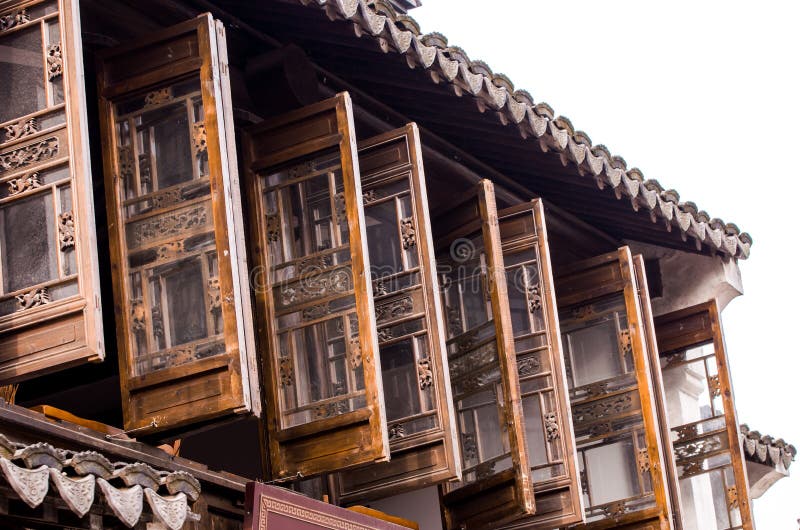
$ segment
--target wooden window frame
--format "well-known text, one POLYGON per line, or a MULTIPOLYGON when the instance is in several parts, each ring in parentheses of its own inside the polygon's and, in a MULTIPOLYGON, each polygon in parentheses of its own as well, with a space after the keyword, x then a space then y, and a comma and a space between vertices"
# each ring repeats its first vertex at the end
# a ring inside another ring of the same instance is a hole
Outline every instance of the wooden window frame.
MULTIPOLYGON (((486 263, 485 279, 487 283, 485 290, 490 297, 503 402, 500 408, 502 412, 501 420, 507 431, 511 463, 510 467, 460 487, 445 483, 441 487, 441 503, 446 527, 451 530, 458 528, 483 528, 496 527, 522 516, 533 514, 536 509, 527 452, 525 446, 525 430, 511 318, 507 301, 507 289, 494 188, 490 180, 481 180, 472 191, 455 204, 448 219, 441 217, 434 221, 434 226, 438 231, 435 246, 439 252, 447 251, 462 238, 481 233, 486 263)), ((468 336, 469 332, 450 340, 458 341, 462 337, 468 336)), ((462 462, 462 472, 466 473, 467 469, 462 462)))
MULTIPOLYGON (((632 256, 629 247, 622 247, 617 251, 572 264, 557 271, 556 286, 560 310, 570 309, 574 312, 589 306, 594 301, 613 296, 623 296, 634 371, 637 398, 645 437, 647 465, 645 469, 642 462, 638 462, 640 473, 649 468, 654 506, 630 512, 624 502, 612 502, 607 505, 587 506, 587 510, 594 508, 601 511, 594 514, 587 514, 587 519, 605 513, 604 517, 582 524, 579 528, 606 528, 619 525, 629 525, 633 528, 672 528, 670 499, 661 443, 660 429, 655 402, 657 397, 651 375, 645 324, 643 322, 642 305, 636 280, 632 256)), ((603 399, 604 391, 598 387, 597 393, 587 392, 585 398, 572 401, 573 412, 598 398, 603 399)), ((577 448, 579 452, 582 445, 579 427, 575 424, 577 448)), ((598 385, 594 383, 580 388, 598 385)), ((562 329, 566 321, 562 318, 562 329)), ((633 391, 631 386, 625 393, 633 391)))
MULTIPOLYGON (((505 529, 548 529, 584 522, 583 500, 581 493, 569 395, 567 385, 547 231, 543 204, 540 198, 528 202, 501 210, 498 214, 502 247, 504 255, 529 248, 535 248, 539 282, 536 286, 525 284, 526 298, 530 312, 539 311, 544 315, 544 332, 539 332, 546 339, 545 346, 538 347, 536 351, 538 363, 525 363, 523 352, 516 352, 520 381, 527 375, 537 377, 537 365, 550 367, 552 382, 552 398, 556 409, 547 411, 542 407, 540 418, 525 417, 525 421, 541 421, 544 425, 543 432, 549 433, 547 443, 558 445, 565 471, 562 478, 537 480, 532 476, 536 505, 536 513, 519 519, 503 527, 505 529), (527 230, 525 226, 510 226, 504 231, 504 225, 523 215, 531 215, 534 231, 527 230), (545 417, 546 412, 555 413, 555 417, 545 417)), ((552 458, 551 449, 547 449, 548 459, 552 458)), ((506 275, 511 267, 506 265, 506 275)))
POLYGON ((71 218, 56 215, 66 224, 57 228, 56 255, 69 246, 75 253, 77 271, 69 276, 77 285, 77 294, 54 300, 46 290, 65 282, 61 266, 56 280, 30 287, 16 296, 18 302, 16 311, 0 318, 0 383, 10 383, 91 361, 101 361, 105 358, 95 227, 85 94, 83 87, 83 57, 80 16, 77 0, 51 0, 58 10, 33 19, 27 11, 47 2, 25 0, 8 2, 0 8, 3 21, 0 37, 38 25, 43 27, 57 19, 60 32, 60 43, 47 46, 42 33, 43 51, 48 57, 43 62, 46 90, 51 96, 46 108, 4 124, 7 136, 0 140, 0 186, 12 188, 4 202, 35 195, 49 188, 54 194, 56 185, 38 184, 38 171, 68 163, 69 180, 59 182, 60 187, 68 183, 71 190, 71 218), (37 121, 57 112, 64 112, 63 124, 42 129, 37 121), (61 78, 64 103, 57 105, 48 82, 61 78))
POLYGON ((411 123, 404 127, 384 133, 359 143, 358 153, 366 216, 371 204, 383 204, 394 188, 385 189, 408 181, 408 191, 401 196, 411 202, 412 216, 402 220, 398 236, 405 251, 412 250, 418 254, 417 272, 407 272, 408 276, 419 275, 419 282, 413 287, 406 287, 383 294, 384 284, 407 273, 398 273, 372 281, 377 314, 379 348, 384 344, 382 329, 389 330, 399 322, 412 317, 406 315, 422 313, 426 327, 416 332, 415 341, 425 336, 427 357, 418 360, 417 372, 420 389, 432 393, 433 410, 427 414, 436 419, 436 427, 417 433, 407 433, 400 421, 388 422, 391 461, 335 475, 337 501, 343 504, 367 501, 416 489, 460 477, 461 468, 444 338, 444 327, 434 253, 420 140, 417 124, 411 123))
POLYGON ((739 424, 735 406, 730 374, 729 360, 727 356, 719 309, 715 299, 707 302, 655 317, 655 329, 661 358, 667 363, 661 370, 668 368, 672 362, 680 363, 680 350, 713 343, 717 374, 714 378, 715 392, 722 399, 726 447, 721 450, 707 450, 703 440, 708 441, 717 431, 705 434, 697 434, 697 424, 712 421, 710 419, 693 422, 670 429, 678 437, 672 444, 676 467, 681 468, 681 452, 677 446, 691 446, 686 452, 694 451, 700 454, 685 456, 684 461, 690 464, 699 464, 701 469, 687 473, 684 469, 678 479, 703 473, 702 464, 704 458, 717 454, 728 453, 734 478, 734 490, 728 489, 724 501, 730 507, 735 502, 738 506, 742 525, 737 527, 746 530, 752 530, 754 526, 750 500, 749 485, 742 446, 739 436, 739 424))
POLYGON ((245 263, 244 228, 241 212, 232 121, 224 26, 206 13, 130 44, 103 51, 98 58, 98 87, 111 253, 124 418, 126 428, 142 433, 170 431, 225 415, 248 413, 259 414, 260 407, 257 372, 246 283, 248 275, 245 263), (133 94, 158 96, 159 88, 197 77, 200 81, 204 131, 203 147, 208 154, 211 223, 218 267, 219 293, 224 353, 140 375, 135 375, 132 336, 133 316, 126 303, 133 298, 127 277, 127 252, 120 192, 123 179, 119 159, 114 105, 122 98, 133 94), (173 46, 175 54, 149 68, 140 55, 146 47, 173 46), (145 408, 149 401, 158 400, 162 407, 168 398, 176 401, 154 414, 145 408), (132 56, 138 67, 130 72, 119 64, 132 56))
POLYGON ((251 226, 256 235, 251 241, 254 266, 269 274, 270 260, 266 246, 268 241, 267 213, 261 199, 260 174, 270 169, 332 150, 337 153, 341 166, 344 208, 349 229, 350 256, 358 331, 357 340, 363 372, 366 407, 282 428, 281 374, 272 284, 266 281, 266 288, 256 289, 257 323, 258 334, 264 349, 262 368, 265 378, 265 403, 269 457, 273 477, 309 476, 389 460, 389 450, 373 299, 358 160, 356 150, 352 104, 346 91, 328 99, 262 122, 246 129, 243 141, 247 192, 251 226))

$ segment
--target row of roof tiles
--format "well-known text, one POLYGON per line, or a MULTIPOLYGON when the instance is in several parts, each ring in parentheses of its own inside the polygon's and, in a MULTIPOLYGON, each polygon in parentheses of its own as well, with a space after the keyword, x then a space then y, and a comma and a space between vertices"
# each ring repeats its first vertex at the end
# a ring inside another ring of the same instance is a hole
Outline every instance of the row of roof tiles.
POLYGON ((102 491, 105 504, 117 518, 127 526, 133 528, 143 516, 145 498, 155 519, 171 530, 182 529, 187 519, 199 520, 199 516, 191 511, 189 504, 197 500, 200 494, 200 484, 191 474, 181 471, 170 472, 157 470, 143 463, 112 462, 101 454, 93 451, 76 452, 56 448, 46 443, 26 444, 12 441, 0 432, 0 473, 18 496, 31 508, 39 506, 48 496, 50 482, 70 510, 80 517, 84 517, 95 505, 95 485, 102 491))
POLYGON ((776 439, 768 435, 762 435, 759 431, 751 430, 747 424, 741 424, 740 429, 745 457, 749 460, 766 465, 776 467, 781 467, 788 469, 797 453, 796 448, 792 445, 785 442, 782 438, 776 439))
POLYGON ((435 83, 449 83, 457 96, 472 95, 481 112, 493 111, 502 124, 516 127, 523 138, 536 139, 541 150, 559 153, 563 166, 573 164, 579 175, 594 179, 600 190, 609 185, 618 199, 628 198, 635 212, 645 207, 654 223, 661 222, 669 232, 676 227, 683 239, 693 238, 699 250, 704 244, 712 249, 736 258, 748 258, 752 237, 734 224, 713 218, 691 201, 682 202, 677 191, 664 189, 657 180, 647 179, 638 168, 628 169, 624 158, 612 155, 604 145, 593 145, 587 134, 574 129, 569 119, 555 115, 553 109, 545 103, 535 103, 529 92, 515 89, 510 79, 503 74, 495 74, 484 61, 471 60, 461 48, 449 45, 445 36, 439 33, 422 34, 415 19, 397 12, 387 1, 377 0, 371 6, 364 0, 292 0, 298 3, 323 9, 331 20, 346 20, 352 22, 356 36, 372 36, 382 51, 403 54, 410 68, 425 68, 435 83))

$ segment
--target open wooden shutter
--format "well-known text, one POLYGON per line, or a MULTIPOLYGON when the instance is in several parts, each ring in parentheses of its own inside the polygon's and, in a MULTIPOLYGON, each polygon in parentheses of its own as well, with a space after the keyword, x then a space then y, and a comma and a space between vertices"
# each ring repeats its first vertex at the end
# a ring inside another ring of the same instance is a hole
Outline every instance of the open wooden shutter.
POLYGON ((565 373, 543 207, 540 199, 499 211, 499 225, 508 295, 507 302, 510 308, 526 433, 526 445, 535 495, 536 513, 518 520, 503 528, 549 529, 583 521, 583 510, 569 398, 565 373))
POLYGON ((86 116, 80 24, 77 0, 26 1, 3 2, 0 6, 0 150, 0 383, 9 383, 83 362, 103 360, 104 355, 94 214, 86 116))
POLYGON ((525 429, 518 371, 494 190, 490 181, 482 180, 474 194, 434 221, 435 242, 446 321, 450 377, 458 425, 463 477, 461 481, 443 484, 442 504, 448 529, 495 527, 514 518, 533 513, 535 509, 525 438, 525 429))
POLYGON ((682 530, 683 526, 681 518, 682 504, 679 492, 677 474, 672 447, 663 380, 661 372, 656 333, 643 257, 637 254, 633 259, 636 282, 640 298, 642 318, 648 351, 648 357, 654 389, 655 405, 658 421, 661 450, 664 457, 664 464, 669 494, 673 528, 677 530, 682 530))
POLYGON ((679 489, 683 501, 682 520, 685 528, 752 529, 754 525, 751 512, 748 481, 744 464, 728 364, 717 303, 713 300, 703 304, 657 317, 655 323, 666 395, 666 406, 679 481, 679 489))
POLYGON ((257 325, 263 344, 270 460, 274 476, 311 475, 389 459, 389 447, 380 366, 364 212, 350 97, 346 93, 269 120, 247 129, 244 147, 251 226, 258 230, 251 246, 257 267, 251 276, 259 310, 257 325))
POLYGON ((460 463, 444 341, 444 324, 442 316, 418 130, 414 123, 359 143, 359 159, 376 316, 391 456, 392 460, 337 475, 338 499, 342 504, 387 496, 460 477, 460 463))
POLYGON ((556 282, 562 336, 586 514, 587 528, 629 525, 633 528, 670 528, 670 508, 651 379, 646 339, 630 250, 624 246, 618 251, 580 262, 559 271, 556 282))
POLYGON ((243 240, 243 225, 234 157, 230 157, 230 121, 224 114, 230 110, 224 28, 207 13, 129 45, 104 51, 99 62, 99 85, 112 264, 125 428, 147 431, 170 429, 226 414, 259 408, 257 387, 251 392, 250 384, 257 384, 249 328, 250 314, 243 240))

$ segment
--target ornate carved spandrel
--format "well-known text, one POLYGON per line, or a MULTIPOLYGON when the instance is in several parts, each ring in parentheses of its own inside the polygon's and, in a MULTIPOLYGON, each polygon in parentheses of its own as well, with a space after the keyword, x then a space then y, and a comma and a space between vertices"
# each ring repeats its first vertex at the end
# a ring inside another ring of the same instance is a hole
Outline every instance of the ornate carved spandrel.
POLYGON ((219 277, 213 277, 208 279, 207 284, 207 292, 209 309, 212 313, 221 311, 222 303, 221 298, 220 281, 219 277))
POLYGON ((718 375, 712 375, 708 377, 708 384, 710 396, 713 398, 721 395, 721 391, 720 380, 718 375))
POLYGON ((382 194, 378 192, 379 191, 375 189, 371 189, 366 191, 362 194, 363 203, 366 205, 376 201, 382 197, 382 194))
POLYGON ((47 287, 43 287, 39 288, 36 288, 28 292, 15 296, 18 303, 18 307, 17 311, 21 311, 44 305, 51 302, 51 297, 47 287))
POLYGON ((376 304, 375 309, 376 322, 379 324, 406 315, 411 314, 413 310, 413 300, 411 296, 406 296, 394 299, 388 302, 376 304))
POLYGON ((637 453, 637 463, 640 473, 648 472, 651 467, 651 463, 648 448, 640 448, 637 453))
POLYGON ((168 88, 163 88, 152 91, 146 94, 144 100, 144 107, 147 108, 158 105, 168 102, 172 99, 172 93, 171 88, 167 87, 168 88))
POLYGON ((48 80, 52 81, 63 74, 63 61, 62 52, 60 44, 50 44, 47 49, 47 68, 48 80))
POLYGON ((294 383, 294 371, 293 362, 291 357, 281 357, 279 360, 279 369, 281 386, 283 387, 292 386, 294 383))
POLYGON ((560 429, 557 414, 554 412, 548 412, 543 415, 544 421, 546 438, 548 442, 552 442, 556 440, 560 437, 560 429))
POLYGON ((526 289, 528 301, 528 308, 530 313, 534 313, 542 309, 542 299, 540 290, 540 286, 537 284, 535 285, 527 285, 526 289))
POLYGON ((674 452, 679 466, 682 461, 697 458, 720 450, 726 448, 719 433, 688 442, 674 444, 674 452))
POLYGON ((425 358, 418 361, 417 365, 418 381, 420 390, 425 390, 431 387, 433 383, 433 373, 430 359, 425 358))
POLYGON ((5 133, 4 142, 7 142, 21 139, 39 132, 39 124, 36 118, 29 118, 5 126, 4 129, 5 133))
POLYGON ((164 238, 178 236, 189 231, 207 226, 211 220, 207 204, 200 204, 180 211, 172 212, 129 225, 127 241, 129 248, 133 249, 164 238))
POLYGON ((400 226, 402 243, 403 249, 407 250, 416 245, 416 230, 414 226, 413 218, 409 217, 400 220, 400 226))
POLYGON ((54 158, 59 154, 59 143, 58 138, 52 137, 25 146, 0 155, 0 173, 19 169, 31 164, 54 158))
POLYGON ((207 135, 205 125, 202 121, 201 123, 195 123, 193 126, 193 140, 195 151, 198 155, 207 151, 207 135))
POLYGON ((30 17, 25 8, 20 10, 16 11, 0 17, 0 32, 22 25, 26 23, 30 22, 30 17))
POLYGON ((38 172, 33 172, 8 181, 9 189, 9 196, 13 196, 23 192, 41 187, 40 176, 38 172))
POLYGON ((391 440, 405 437, 406 434, 405 427, 402 423, 395 423, 397 424, 392 424, 388 426, 389 439, 391 440))
POLYGON ((65 212, 59 215, 58 230, 59 243, 61 252, 74 248, 75 244, 75 229, 73 213, 70 210, 69 212, 65 212))
POLYGON ((582 424, 592 422, 620 414, 634 408, 634 402, 630 393, 620 395, 574 406, 573 409, 573 418, 575 424, 582 424))

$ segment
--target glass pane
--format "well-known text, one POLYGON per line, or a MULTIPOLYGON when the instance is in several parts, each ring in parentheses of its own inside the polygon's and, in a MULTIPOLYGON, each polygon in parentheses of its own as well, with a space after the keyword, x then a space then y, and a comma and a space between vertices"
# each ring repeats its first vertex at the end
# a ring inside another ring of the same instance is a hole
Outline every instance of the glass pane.
POLYGON ((387 418, 390 421, 396 420, 417 414, 422 411, 420 403, 417 365, 412 343, 412 339, 407 339, 394 344, 381 346, 380 350, 384 392, 387 418))
POLYGON ((727 498, 722 470, 719 469, 679 480, 679 485, 682 503, 682 522, 685 530, 706 530, 710 529, 723 530, 731 527, 728 517, 727 498))
POLYGON ((393 274, 403 270, 399 236, 396 202, 392 200, 366 207, 365 212, 371 271, 373 279, 393 274))
POLYGON ((0 38, 0 47, 3 51, 0 55, 0 77, 3 81, 0 85, 0 101, 4 102, 0 107, 0 122, 5 122, 37 111, 46 108, 47 104, 44 83, 44 65, 41 30, 39 24, 32 24, 30 28, 17 31, 0 38))
POLYGON ((58 278, 58 268, 53 206, 51 192, 37 194, 31 197, 10 202, 0 207, 0 256, 2 260, 3 292, 7 293, 23 289, 58 278))
POLYGON ((193 260, 181 263, 164 275, 163 279, 166 298, 169 311, 167 317, 170 324, 170 345, 177 345, 198 340, 207 336, 207 329, 205 305, 204 301, 205 291, 200 261, 193 260))
POLYGON ((639 493, 636 454, 632 440, 626 439, 590 448, 583 451, 587 480, 593 506, 600 505, 632 497, 639 493))
POLYGON ((542 413, 538 395, 535 395, 523 398, 522 403, 525 418, 526 438, 527 447, 529 462, 531 466, 543 465, 548 463, 544 430, 542 424, 542 413))
POLYGON ((143 113, 136 121, 140 150, 148 153, 152 149, 155 155, 155 173, 150 177, 157 181, 157 189, 162 189, 191 180, 193 176, 193 157, 190 141, 189 120, 186 107, 184 103, 177 104, 143 113))

